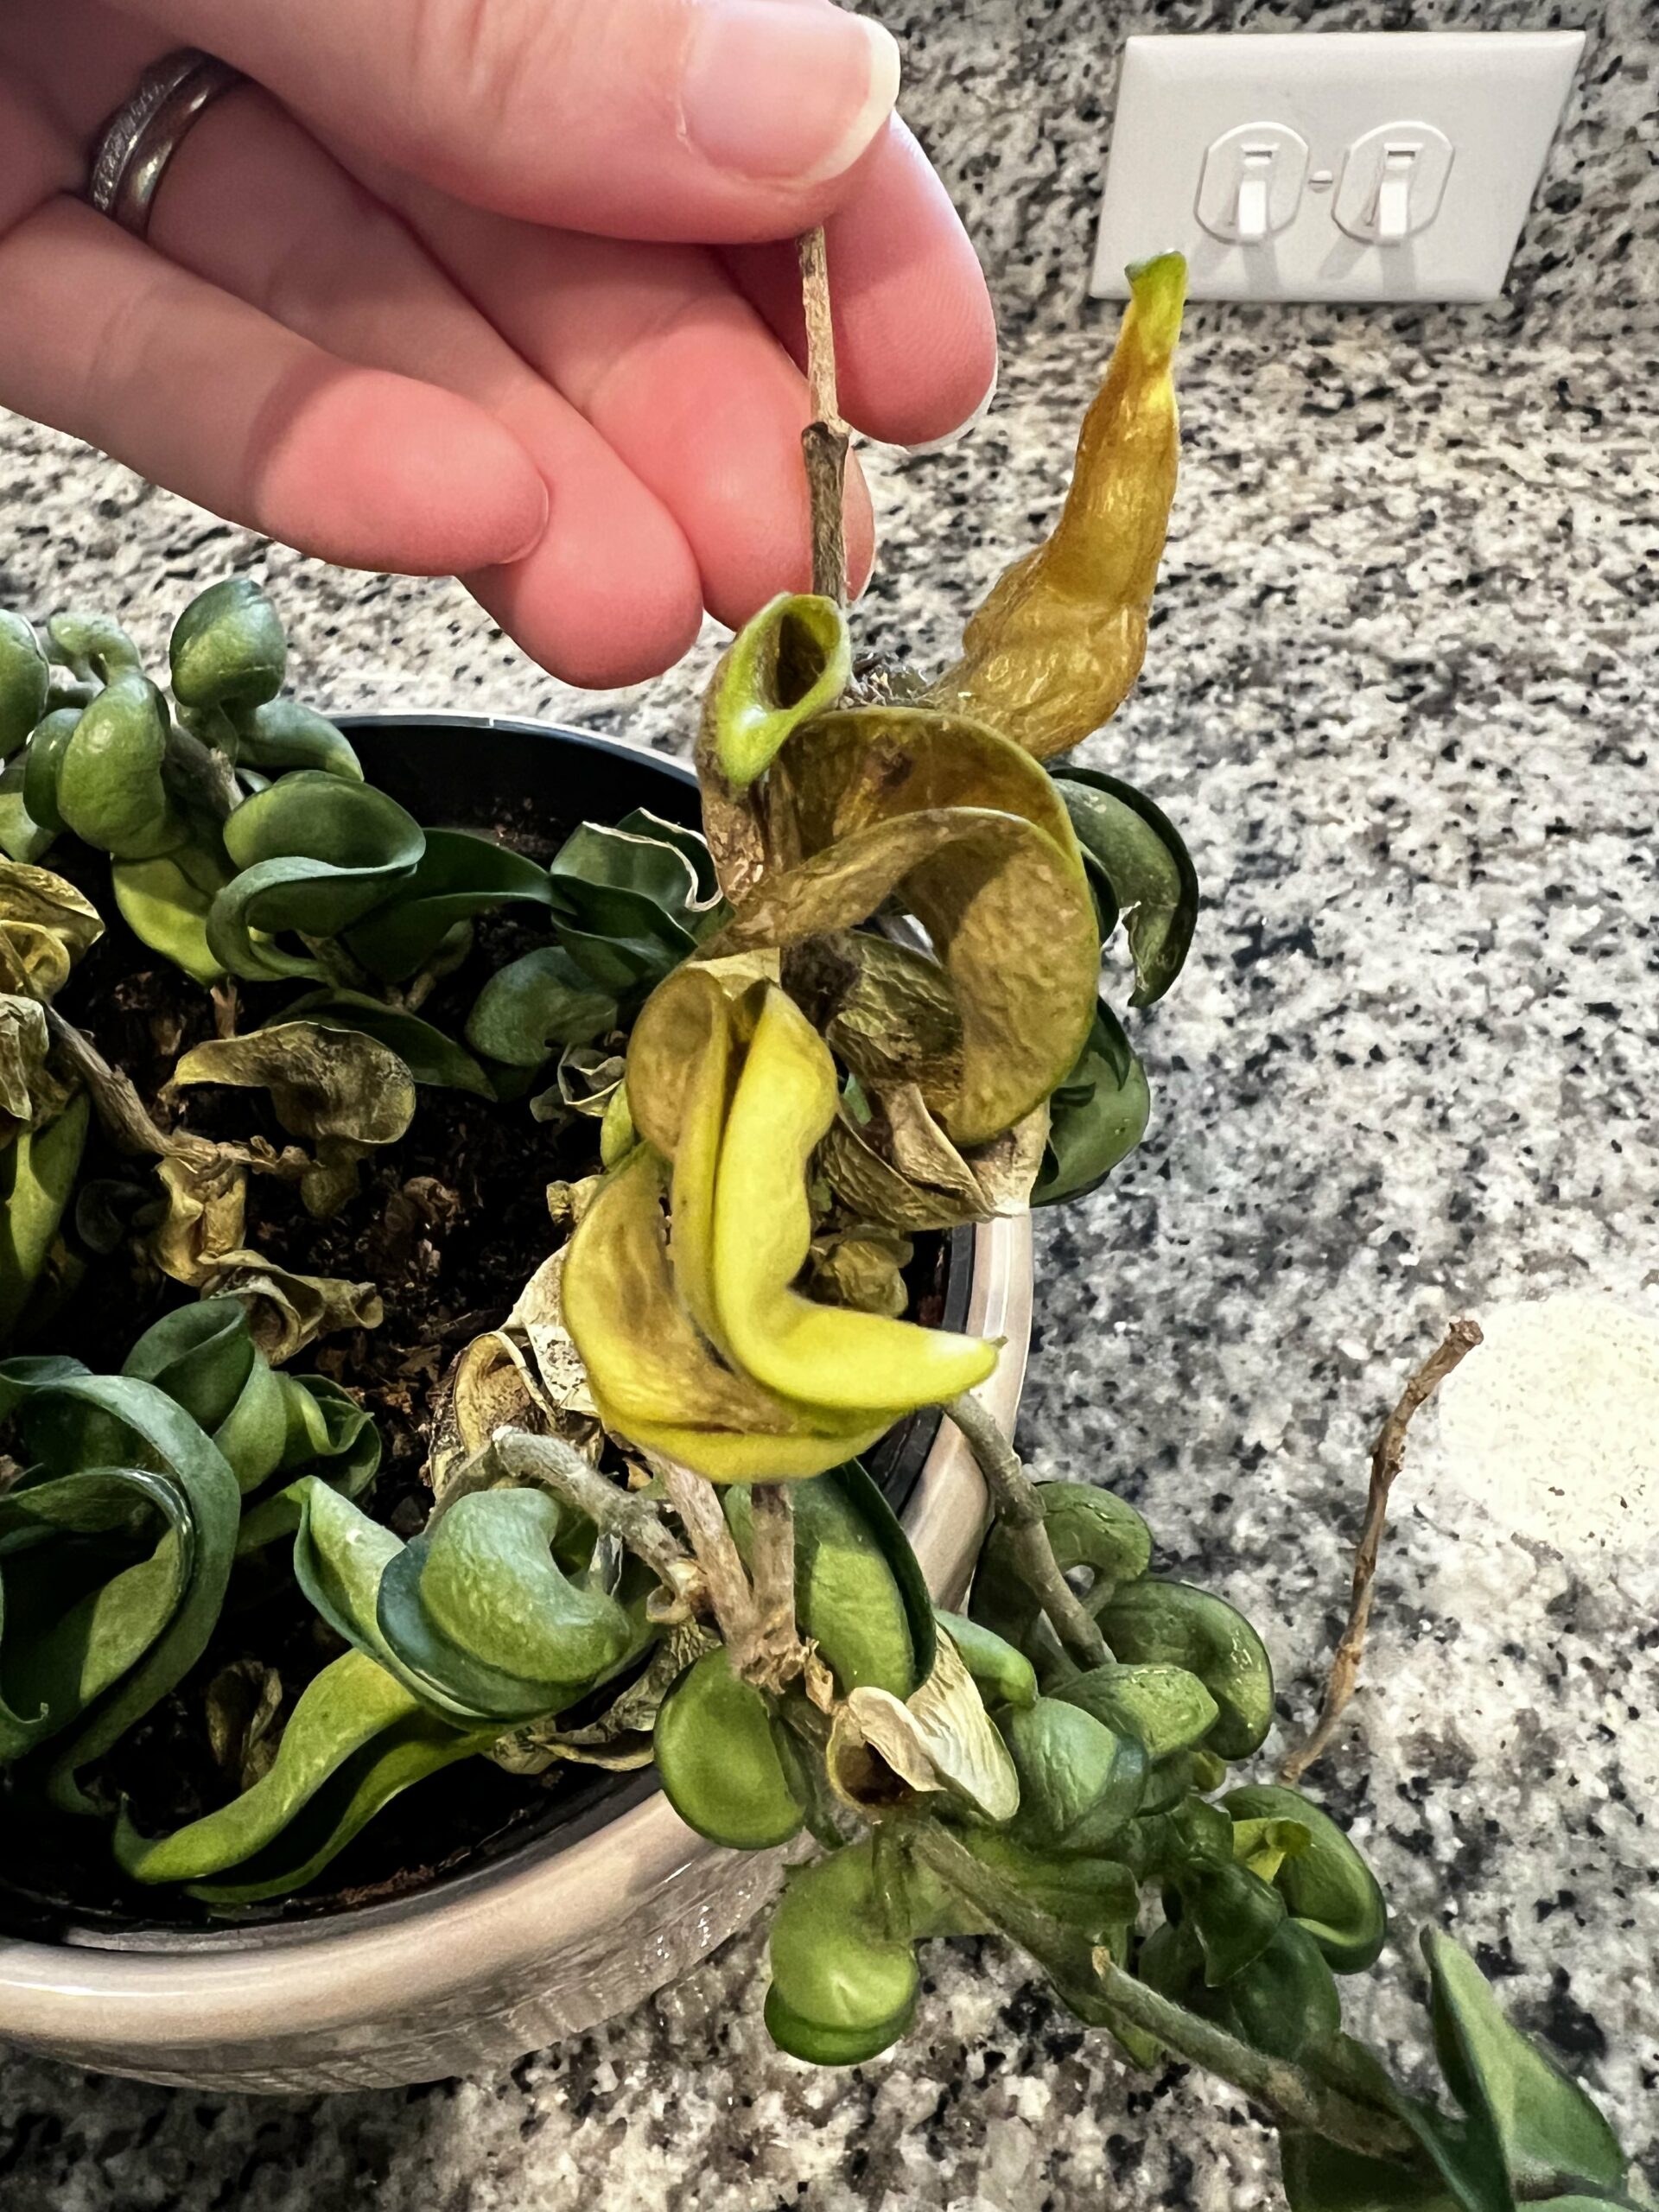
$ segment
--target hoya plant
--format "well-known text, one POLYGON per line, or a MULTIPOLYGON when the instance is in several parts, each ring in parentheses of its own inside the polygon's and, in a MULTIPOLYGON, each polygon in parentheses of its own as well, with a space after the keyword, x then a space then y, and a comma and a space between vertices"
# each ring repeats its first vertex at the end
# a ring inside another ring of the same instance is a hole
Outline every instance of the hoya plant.
POLYGON ((827 2065, 868 2063, 912 2028, 927 1942, 994 1932, 1024 1948, 1070 2010, 1147 2068, 1173 2056, 1213 2069, 1276 2121, 1295 2212, 1485 2212, 1639 2203, 1641 2189, 1596 2105, 1505 2021, 1471 1960, 1444 1935, 1427 1942, 1438 2095, 1408 2090, 1344 2024, 1342 1982, 1377 1965, 1389 1929, 1379 1885, 1340 1826, 1303 1791, 1259 1772, 1274 1688, 1262 1639, 1223 1595, 1160 1573, 1147 1524, 1103 1486, 1031 1480, 977 1398, 1001 1348, 925 1319, 917 1295, 944 1231, 1094 1190, 1143 1134, 1148 1083, 1112 1001, 1152 1004, 1179 976, 1198 915, 1192 864, 1153 798, 1062 756, 1115 713, 1138 672, 1178 460, 1173 371, 1185 271, 1169 255, 1143 265, 1053 534, 1000 582, 937 677, 857 652, 842 603, 837 425, 817 319, 813 590, 775 600, 736 637, 713 676, 696 741, 702 834, 645 814, 570 828, 550 849, 421 823, 370 782, 337 728, 286 696, 281 623, 245 578, 213 586, 179 619, 163 688, 111 620, 0 621, 0 1747, 8 1835, 92 1838, 113 1899, 219 1921, 289 1908, 406 1792, 466 1794, 447 1769, 481 1760, 518 1778, 650 1765, 689 1827, 721 1847, 792 1856, 772 1922, 766 2023, 785 2051, 827 2065), (454 1192, 397 1166, 431 1128, 461 1148, 512 1125, 488 1204, 506 1206, 543 1161, 536 1262, 461 1334, 372 1382, 368 1350, 454 1192), (963 1611, 940 1609, 867 1459, 900 1418, 930 1408, 958 1429, 993 1507, 963 1611), (136 1744, 207 1746, 214 1784, 139 1802, 136 1744), (115 1361, 81 1357, 112 1310, 143 1313, 115 1361), (394 1258, 378 1277, 338 1272, 369 1224, 394 1258), (304 1631, 250 1654, 248 1624, 276 1605, 304 1631), (417 1437, 418 1497, 388 1487, 417 1437))

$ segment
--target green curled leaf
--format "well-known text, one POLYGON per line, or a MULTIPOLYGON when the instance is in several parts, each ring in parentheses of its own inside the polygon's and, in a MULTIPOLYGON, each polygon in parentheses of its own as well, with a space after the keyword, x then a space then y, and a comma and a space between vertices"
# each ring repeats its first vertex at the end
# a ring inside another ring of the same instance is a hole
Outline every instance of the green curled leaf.
POLYGON ((1150 1117, 1150 1093, 1145 1070, 1113 1012, 1101 1001, 1078 1060, 1049 1097, 1049 1128, 1042 1164, 1032 1195, 1033 1206, 1055 1204, 1089 1194, 1141 1143, 1150 1117))
POLYGON ((209 988, 224 976, 225 967, 208 943, 207 926, 214 896, 192 880, 172 855, 148 860, 116 861, 111 867, 111 883, 118 907, 135 936, 199 983, 209 988))
POLYGON ((82 684, 102 686, 123 675, 142 673, 143 662, 134 642, 121 626, 105 615, 70 610, 51 616, 48 624, 50 658, 70 672, 82 684))
POLYGON ((365 780, 357 754, 341 731, 323 715, 296 701, 274 697, 237 717, 237 760, 238 767, 276 772, 296 769, 316 770, 354 783, 365 780))
POLYGON ((1118 1735, 1079 1707, 1041 1696, 1030 1707, 1005 1713, 1000 1725, 1020 1779, 1020 1805, 1012 1831, 1017 1840, 1033 1848, 1094 1855, 1109 1848, 1140 1809, 1148 1765, 1143 1748, 1131 1737, 1118 1735))
POLYGON ((136 1660, 79 1719, 69 1742, 58 1754, 48 1782, 48 1793, 60 1808, 83 1813, 97 1809, 78 1785, 80 1770, 100 1756, 182 1678, 204 1651, 220 1610, 232 1560, 240 1508, 240 1494, 234 1473, 213 1442, 178 1404, 155 1386, 130 1377, 104 1377, 73 1371, 69 1362, 16 1360, 0 1363, 0 1420, 21 1406, 26 1436, 38 1416, 55 1419, 65 1403, 113 1418, 126 1446, 121 1459, 128 1467, 149 1467, 169 1480, 181 1495, 193 1539, 187 1580, 166 1622, 136 1660))
POLYGON ((1211 1732, 1218 1716, 1217 1704, 1198 1676, 1179 1667, 1166 1665, 1125 1665, 1115 1663, 1093 1669, 1058 1687, 1054 1694, 1089 1713, 1115 1732, 1135 1736, 1154 1763, 1198 1747, 1211 1732))
POLYGON ((86 842, 121 860, 145 860, 172 851, 184 842, 188 826, 164 784, 162 770, 168 747, 168 720, 162 694, 141 672, 118 673, 82 713, 58 757, 54 806, 65 826, 86 842))
MULTIPOLYGON (((1107 1592, 1144 1574, 1151 1556, 1151 1533, 1141 1515, 1111 1492, 1090 1484, 1055 1481, 1040 1484, 1038 1492, 1052 1548, 1063 1573, 1087 1569, 1093 1577, 1090 1604, 1103 1601, 1107 1592)), ((971 1618, 1027 1653, 1046 1680, 1076 1673, 1059 1649, 1024 1575, 1005 1525, 1000 1522, 992 1528, 976 1566, 969 1605, 971 1618)))
POLYGON ((1122 918, 1137 978, 1131 1004, 1148 1006, 1165 995, 1185 962, 1196 923, 1200 896, 1197 876, 1185 842, 1157 804, 1132 785, 1102 772, 1070 766, 1052 772, 1073 822, 1100 906, 1103 943, 1122 918))
POLYGON ((8 760, 28 738, 46 711, 50 683, 50 665, 31 625, 21 614, 0 608, 0 760, 8 760))
POLYGON ((83 1091, 75 1096, 55 1119, 41 1128, 21 1129, 0 1154, 0 1344, 5 1344, 23 1320, 31 1297, 45 1269, 79 1168, 89 1123, 89 1101, 83 1091))
POLYGON ((231 974, 255 981, 293 976, 322 979, 321 964, 267 941, 289 931, 314 938, 340 935, 411 875, 425 849, 425 836, 415 819, 384 793, 316 770, 296 770, 247 799, 225 823, 225 843, 238 874, 215 898, 207 925, 208 943, 231 974))
POLYGON ((735 791, 743 791, 769 767, 784 742, 804 722, 834 706, 851 679, 851 647, 844 613, 831 598, 811 594, 780 594, 753 617, 734 639, 717 671, 711 690, 715 756, 723 776, 735 791))
POLYGON ((935 1615, 938 1626, 950 1636, 988 1707, 1030 1707, 1038 1696, 1037 1677, 1029 1660, 1014 1646, 977 1622, 936 1606, 935 1615))
POLYGON ((1264 1741, 1273 1718, 1273 1677, 1266 1649, 1255 1630, 1242 1614, 1218 1597, 1182 1583, 1148 1576, 1119 1589, 1096 1616, 1113 1656, 1128 1662, 1181 1665, 1198 1676, 1217 1704, 1221 1714, 1208 1739, 1208 1747, 1230 1761, 1247 1757, 1264 1741))
POLYGON ((235 715, 273 700, 281 688, 286 671, 286 641, 279 617, 262 589, 247 577, 230 577, 206 588, 186 607, 175 625, 169 645, 172 689, 181 706, 200 710, 217 709, 235 715))
POLYGON ((430 830, 425 833, 425 849, 413 873, 347 935, 348 949, 369 970, 391 981, 404 981, 417 973, 455 929, 505 903, 552 906, 555 898, 547 872, 534 862, 490 838, 460 830, 430 830))
POLYGON ((236 1546, 238 1558, 296 1534, 302 1521, 305 1484, 315 1481, 346 1500, 355 1500, 369 1489, 379 1467, 381 1440, 372 1415, 340 1385, 323 1376, 280 1377, 286 1387, 287 1437, 280 1465, 283 1476, 303 1471, 246 1503, 236 1546))
POLYGON ((561 944, 537 948, 504 966, 486 982, 467 1019, 464 1032, 468 1044, 486 1059, 516 1068, 538 1070, 552 1052, 569 1045, 590 1043, 617 1027, 620 1009, 614 995, 596 986, 584 969, 561 944))
POLYGON ((1306 1848, 1284 1859, 1271 1875, 1294 1916, 1306 1928, 1335 1971, 1341 1974, 1365 1972, 1380 1955, 1387 1937, 1388 1916, 1382 1891, 1369 1866, 1342 1828, 1316 1804, 1298 1791, 1280 1784, 1253 1784, 1230 1790, 1221 1802, 1236 1823, 1268 1821, 1295 1822, 1306 1833, 1306 1848))
POLYGON ((899 2041, 912 2018, 921 1985, 905 1899, 890 1893, 877 1873, 873 1840, 866 1838, 791 1874, 772 1921, 770 1939, 771 1981, 764 2014, 770 2034, 780 2049, 819 2064, 859 2063, 899 2041))
POLYGON ((473 1055, 438 1028, 420 1017, 364 994, 341 989, 323 988, 300 997, 274 1017, 268 1027, 302 1022, 333 1029, 359 1032, 388 1048, 403 1062, 417 1085, 454 1089, 488 1099, 496 1095, 489 1078, 473 1055))
POLYGON ((724 913, 723 906, 708 899, 696 869, 679 842, 646 832, 582 823, 566 841, 548 870, 558 943, 592 983, 623 1000, 642 995, 694 951, 699 940, 724 913))
POLYGON ((22 802, 30 819, 54 836, 62 833, 67 826, 58 805, 57 789, 63 751, 79 724, 83 709, 71 706, 51 710, 35 729, 23 758, 22 802))
POLYGON ((55 833, 30 816, 24 794, 29 753, 16 754, 0 770, 0 853, 23 864, 38 862, 53 844, 55 833))

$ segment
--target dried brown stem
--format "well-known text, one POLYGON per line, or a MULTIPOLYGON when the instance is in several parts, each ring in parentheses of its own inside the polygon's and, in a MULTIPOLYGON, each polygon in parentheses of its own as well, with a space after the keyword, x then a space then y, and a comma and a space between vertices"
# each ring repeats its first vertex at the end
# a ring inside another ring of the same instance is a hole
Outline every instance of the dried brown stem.
POLYGON ((660 1474, 703 1573, 710 1605, 735 1666, 749 1647, 756 1617, 755 1596, 713 1485, 699 1474, 666 1456, 646 1454, 647 1461, 654 1472, 660 1474))
POLYGON ((111 1066, 88 1038, 53 1007, 47 1008, 47 1020, 54 1042, 67 1064, 86 1086, 104 1130, 117 1148, 130 1155, 152 1154, 181 1159, 204 1168, 219 1162, 232 1162, 287 1179, 297 1179, 313 1163, 301 1149, 290 1147, 277 1154, 262 1141, 252 1145, 210 1139, 185 1131, 166 1131, 156 1121, 125 1071, 111 1066))
POLYGON ((1281 1767, 1281 1779, 1288 1784, 1298 1781, 1325 1751, 1356 1689, 1374 1597, 1374 1583, 1392 1488, 1403 1464, 1408 1427, 1415 1414, 1483 1337, 1477 1321, 1462 1318, 1452 1324, 1443 1341, 1410 1378, 1380 1432, 1372 1455, 1365 1520, 1356 1554, 1348 1620, 1332 1662, 1320 1713, 1306 1739, 1287 1756, 1281 1767))
POLYGON ((796 1619, 794 1521, 792 1502, 787 1484, 756 1483, 752 1489, 753 1532, 751 1568, 755 1610, 753 1640, 756 1664, 764 1670, 768 1688, 781 1688, 801 1674, 805 1655, 798 1637, 796 1619))
POLYGON ((844 478, 850 436, 839 412, 834 340, 824 232, 820 226, 802 234, 798 241, 807 343, 807 371, 813 417, 802 438, 810 507, 812 590, 844 605, 848 598, 844 518, 844 478))
POLYGON ((997 1520, 1002 1523, 1020 1574, 1068 1651, 1085 1669, 1109 1663, 1111 1655, 1100 1630, 1057 1565, 1046 1531, 1038 1485, 1032 1481, 1014 1448, 985 1408, 971 1395, 963 1395, 944 1408, 970 1447, 990 1492, 997 1520))
POLYGON ((465 1490, 474 1468, 491 1455, 499 1471, 518 1484, 540 1485, 640 1557, 677 1599, 695 1603, 702 1590, 702 1579, 697 1567, 651 1501, 628 1491, 599 1473, 577 1451, 561 1440, 504 1426, 493 1433, 488 1450, 456 1475, 431 1516, 434 1524, 465 1490))

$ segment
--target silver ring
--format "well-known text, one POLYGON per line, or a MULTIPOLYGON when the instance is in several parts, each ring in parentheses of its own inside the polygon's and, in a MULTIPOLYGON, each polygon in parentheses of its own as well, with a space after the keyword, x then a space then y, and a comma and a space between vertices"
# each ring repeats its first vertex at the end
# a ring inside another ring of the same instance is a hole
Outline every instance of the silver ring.
POLYGON ((135 93, 105 125, 94 151, 86 197, 93 207, 141 239, 147 235, 153 204, 168 165, 194 122, 213 102, 244 81, 241 73, 219 60, 191 48, 169 54, 146 72, 135 93))

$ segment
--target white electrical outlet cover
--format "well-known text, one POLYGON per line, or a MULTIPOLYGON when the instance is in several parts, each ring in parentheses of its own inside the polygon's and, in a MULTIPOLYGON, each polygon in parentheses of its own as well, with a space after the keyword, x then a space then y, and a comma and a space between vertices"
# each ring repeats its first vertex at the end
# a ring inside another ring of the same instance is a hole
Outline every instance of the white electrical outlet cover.
POLYGON ((1192 297, 1230 300, 1479 302, 1497 299, 1584 48, 1582 31, 1498 33, 1345 33, 1131 35, 1125 44, 1091 291, 1097 296, 1125 297, 1124 266, 1172 247, 1187 254, 1192 297), (1336 221, 1336 195, 1350 147, 1391 124, 1428 124, 1445 135, 1454 149, 1442 197, 1431 221, 1400 242, 1383 245, 1348 235, 1336 221), (1311 153, 1294 217, 1267 238, 1246 245, 1211 235, 1198 220, 1198 199, 1208 149, 1239 126, 1273 123, 1300 136, 1311 153))

